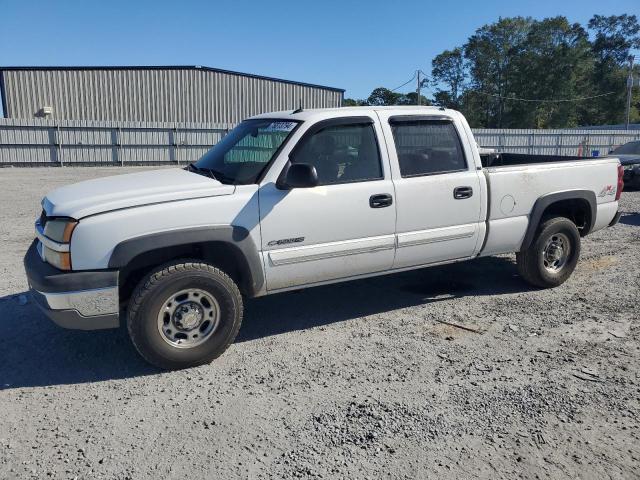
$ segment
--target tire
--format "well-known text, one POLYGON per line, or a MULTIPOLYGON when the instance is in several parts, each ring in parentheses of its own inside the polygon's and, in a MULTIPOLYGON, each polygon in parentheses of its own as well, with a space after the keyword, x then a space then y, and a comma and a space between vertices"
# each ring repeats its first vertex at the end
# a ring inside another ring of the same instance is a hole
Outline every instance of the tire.
POLYGON ((242 323, 243 311, 243 301, 238 287, 228 275, 214 266, 196 261, 180 261, 161 266, 141 280, 134 291, 128 306, 127 325, 129 335, 136 349, 147 362, 162 369, 171 370, 181 369, 209 363, 223 353, 234 340, 242 323))
POLYGON ((521 276, 531 285, 542 288, 556 287, 565 282, 572 274, 577 264, 580 253, 580 236, 576 225, 570 220, 564 217, 555 217, 543 220, 531 245, 526 249, 516 254, 518 270, 521 276), (557 255, 564 258, 556 260, 557 255))

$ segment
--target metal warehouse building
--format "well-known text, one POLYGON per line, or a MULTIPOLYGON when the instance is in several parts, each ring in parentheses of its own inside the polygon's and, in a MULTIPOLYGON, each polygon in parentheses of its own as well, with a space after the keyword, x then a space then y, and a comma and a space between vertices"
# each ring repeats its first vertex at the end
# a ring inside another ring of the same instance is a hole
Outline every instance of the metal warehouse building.
POLYGON ((124 67, 0 67, 0 91, 5 118, 20 119, 39 117, 66 120, 141 121, 150 122, 196 122, 234 124, 249 116, 268 111, 294 109, 301 105, 305 108, 339 107, 342 103, 344 90, 336 88, 199 66, 128 66, 124 67))

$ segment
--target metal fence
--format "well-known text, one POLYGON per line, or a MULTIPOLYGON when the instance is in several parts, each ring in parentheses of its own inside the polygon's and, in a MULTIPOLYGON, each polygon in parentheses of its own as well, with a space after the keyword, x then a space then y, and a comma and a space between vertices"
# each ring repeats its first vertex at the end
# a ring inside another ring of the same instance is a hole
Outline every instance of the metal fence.
POLYGON ((183 164, 196 160, 221 139, 228 131, 230 125, 178 123, 104 122, 96 121, 69 121, 0 119, 0 165, 26 166, 105 166, 183 164))
POLYGON ((618 146, 634 140, 640 140, 640 130, 599 130, 555 129, 543 130, 533 129, 474 129, 473 133, 479 145, 485 148, 493 148, 500 152, 547 155, 586 156, 602 156, 608 154, 610 150, 618 146))
MULTIPOLYGON (((0 119, 0 166, 84 166, 88 165, 105 166, 183 164, 196 160, 223 137, 232 125, 192 123, 159 123, 84 121, 60 121, 40 119, 0 119)), ((640 130, 549 130, 477 129, 473 131, 480 146, 505 152, 555 155, 575 155, 594 156, 607 154, 611 148, 633 140, 640 140, 640 130)))

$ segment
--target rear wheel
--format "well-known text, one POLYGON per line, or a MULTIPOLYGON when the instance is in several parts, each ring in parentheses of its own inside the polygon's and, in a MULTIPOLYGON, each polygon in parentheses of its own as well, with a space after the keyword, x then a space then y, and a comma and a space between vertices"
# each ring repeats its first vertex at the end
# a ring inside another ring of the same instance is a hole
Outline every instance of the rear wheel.
POLYGON ((571 276, 578 262, 580 251, 580 236, 576 225, 569 219, 562 217, 556 217, 543 221, 530 247, 516 254, 518 269, 521 276, 529 283, 535 286, 545 288, 554 287, 563 283, 571 276))
POLYGON ((226 273, 209 264, 196 262, 176 262, 161 267, 144 278, 136 288, 130 300, 127 323, 130 337, 137 350, 149 363, 164 369, 180 369, 208 363, 223 353, 234 340, 241 325, 243 310, 242 298, 237 286, 226 273))

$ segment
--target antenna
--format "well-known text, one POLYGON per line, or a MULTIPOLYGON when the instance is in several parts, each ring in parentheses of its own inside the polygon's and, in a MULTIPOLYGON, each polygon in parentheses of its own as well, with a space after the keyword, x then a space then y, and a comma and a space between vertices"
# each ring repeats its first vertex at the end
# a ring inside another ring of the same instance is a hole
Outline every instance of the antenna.
POLYGON ((299 104, 300 106, 291 113, 294 114, 302 112, 303 110, 302 100, 300 98, 299 104))

